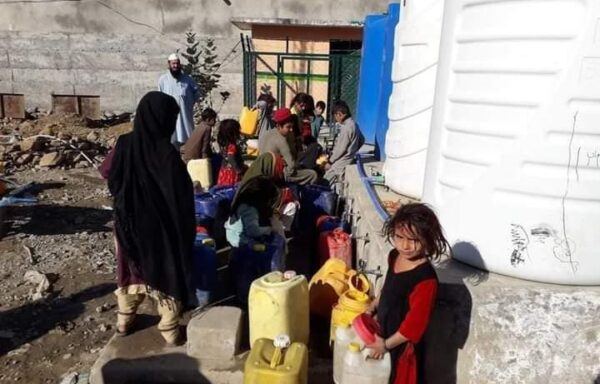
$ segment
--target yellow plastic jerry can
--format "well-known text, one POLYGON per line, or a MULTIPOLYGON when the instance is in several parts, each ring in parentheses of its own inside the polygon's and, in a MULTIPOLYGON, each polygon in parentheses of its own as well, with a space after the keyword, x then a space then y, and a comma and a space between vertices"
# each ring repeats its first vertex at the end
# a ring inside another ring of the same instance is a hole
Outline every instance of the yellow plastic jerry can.
POLYGON ((351 325, 354 318, 363 313, 368 309, 371 301, 370 297, 366 293, 354 290, 348 290, 342 295, 340 297, 337 304, 333 308, 331 317, 330 338, 330 342, 335 341, 335 334, 337 326, 342 325, 351 325))
POLYGON ((254 136, 256 132, 259 115, 260 111, 257 109, 250 109, 247 107, 243 107, 241 112, 239 121, 241 129, 241 133, 247 136, 254 136))
POLYGON ((251 284, 248 303, 249 311, 249 327, 250 345, 253 345, 256 340, 262 338, 274 339, 278 334, 288 334, 292 342, 308 343, 309 335, 309 309, 308 284, 304 275, 297 275, 292 271, 281 272, 276 271, 267 274, 257 279, 251 284))
POLYGON ((187 168, 188 172, 192 181, 199 181, 202 187, 207 190, 212 184, 212 179, 211 164, 209 159, 197 159, 188 161, 187 168))
POLYGON ((274 340, 263 338, 256 340, 245 363, 244 372, 244 384, 306 384, 308 375, 308 351, 306 345, 302 343, 291 343, 288 335, 279 335, 274 340))

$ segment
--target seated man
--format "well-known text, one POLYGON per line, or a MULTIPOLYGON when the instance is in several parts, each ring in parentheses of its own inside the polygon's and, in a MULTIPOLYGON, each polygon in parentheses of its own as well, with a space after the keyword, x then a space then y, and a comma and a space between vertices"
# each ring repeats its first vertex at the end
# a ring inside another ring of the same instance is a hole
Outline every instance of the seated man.
POLYGON ((285 162, 285 167, 284 172, 286 181, 301 184, 314 184, 318 178, 317 174, 314 170, 308 169, 298 169, 295 157, 290 147, 290 142, 295 142, 287 138, 292 134, 295 116, 291 114, 290 110, 286 108, 281 108, 276 111, 273 116, 273 120, 276 125, 275 129, 271 129, 259 138, 259 153, 271 152, 282 156, 285 162))
POLYGON ((346 166, 352 164, 358 151, 365 141, 363 136, 360 130, 352 118, 348 105, 343 101, 337 101, 333 106, 332 110, 335 121, 340 125, 339 131, 335 140, 332 152, 325 167, 326 171, 324 177, 332 186, 341 182, 343 177, 346 166))

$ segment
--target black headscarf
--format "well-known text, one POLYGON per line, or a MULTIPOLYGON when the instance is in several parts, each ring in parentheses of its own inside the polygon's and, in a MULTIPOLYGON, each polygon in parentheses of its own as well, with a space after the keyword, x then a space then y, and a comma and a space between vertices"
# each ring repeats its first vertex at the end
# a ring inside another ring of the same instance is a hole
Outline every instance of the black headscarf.
POLYGON ((259 224, 262 226, 270 225, 270 219, 275 209, 278 205, 280 197, 280 192, 277 186, 271 177, 259 175, 246 180, 241 183, 233 199, 231 207, 231 212, 236 215, 237 210, 241 204, 250 205, 257 209, 259 216, 259 224))
POLYGON ((136 112, 133 132, 121 136, 117 142, 108 184, 114 200, 116 234, 126 258, 138 268, 147 286, 158 293, 186 303, 192 291, 191 265, 195 228, 193 185, 178 153, 170 142, 170 138, 175 129, 179 108, 175 100, 169 95, 154 91, 148 93, 141 99, 136 112))

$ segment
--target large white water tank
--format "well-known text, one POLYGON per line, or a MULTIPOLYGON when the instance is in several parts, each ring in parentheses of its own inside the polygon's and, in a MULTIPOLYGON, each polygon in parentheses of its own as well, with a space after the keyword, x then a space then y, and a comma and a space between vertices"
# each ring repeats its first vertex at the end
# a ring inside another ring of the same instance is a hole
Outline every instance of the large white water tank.
POLYGON ((515 1, 473 0, 455 0, 446 3, 424 193, 424 199, 436 208, 449 239, 455 246, 455 257, 464 262, 502 274, 549 283, 600 285, 600 0, 515 1))
POLYGON ((400 12, 401 19, 396 28, 392 76, 393 90, 390 97, 388 114, 389 120, 389 127, 386 134, 385 151, 386 158, 383 171, 385 176, 386 184, 399 193, 417 198, 422 196, 426 158, 435 85, 444 0, 421 0, 407 2, 400 12))

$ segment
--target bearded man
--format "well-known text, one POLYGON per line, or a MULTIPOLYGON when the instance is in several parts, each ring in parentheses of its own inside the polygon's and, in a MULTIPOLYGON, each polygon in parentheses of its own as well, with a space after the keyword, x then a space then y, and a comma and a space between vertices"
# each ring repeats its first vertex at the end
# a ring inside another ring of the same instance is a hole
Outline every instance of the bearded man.
POLYGON ((168 71, 160 76, 158 83, 158 90, 171 96, 176 100, 180 108, 175 132, 170 140, 178 149, 187 141, 191 134, 194 127, 193 114, 193 109, 195 102, 197 102, 200 96, 199 88, 195 81, 189 76, 183 72, 180 60, 177 54, 171 54, 168 58, 168 71))

